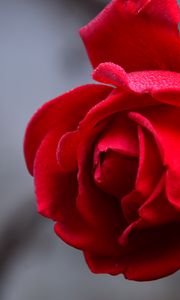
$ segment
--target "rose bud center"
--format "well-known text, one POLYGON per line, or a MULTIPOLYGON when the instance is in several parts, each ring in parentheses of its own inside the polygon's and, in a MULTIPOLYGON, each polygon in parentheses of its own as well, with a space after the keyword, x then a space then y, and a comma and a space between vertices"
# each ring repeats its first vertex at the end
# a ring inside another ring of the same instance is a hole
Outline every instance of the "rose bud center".
POLYGON ((138 141, 137 128, 134 122, 132 121, 124 114, 119 113, 115 117, 103 134, 99 137, 95 146, 94 157, 94 165, 93 172, 94 180, 98 187, 104 191, 118 198, 121 198, 127 194, 133 189, 135 182, 137 173, 139 157, 139 148, 138 141))

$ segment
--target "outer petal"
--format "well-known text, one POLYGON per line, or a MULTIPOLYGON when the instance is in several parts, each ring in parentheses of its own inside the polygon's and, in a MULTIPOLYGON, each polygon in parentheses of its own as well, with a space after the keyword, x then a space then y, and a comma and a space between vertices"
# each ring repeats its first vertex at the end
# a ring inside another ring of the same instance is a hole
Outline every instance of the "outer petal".
POLYGON ((93 273, 101 274, 105 273, 106 274, 117 275, 124 272, 125 267, 124 264, 123 259, 124 259, 122 250, 119 251, 119 256, 115 257, 108 256, 96 255, 95 254, 88 251, 84 251, 84 255, 86 262, 90 269, 93 273), (121 253, 122 251, 122 255, 121 253))
POLYGON ((170 274, 176 271, 180 268, 180 240, 179 235, 180 229, 179 222, 177 223, 172 223, 162 226, 157 227, 153 229, 142 230, 138 230, 131 238, 131 243, 128 247, 130 252, 127 251, 126 264, 127 262, 125 273, 126 278, 140 281, 157 279, 170 274))
POLYGON ((85 257, 91 271, 95 273, 108 273, 114 275, 121 273, 123 273, 127 279, 142 281, 152 280, 157 279, 175 272, 180 268, 180 243, 179 234, 180 228, 179 223, 172 223, 155 229, 137 230, 132 236, 130 244, 121 248, 119 255, 119 257, 105 256, 97 256, 90 252, 85 252, 85 257))
MULTIPOLYGON (((114 237, 114 234, 119 235, 113 232, 112 228, 103 226, 99 227, 99 221, 97 218, 95 226, 90 225, 79 213, 76 206, 76 198, 78 193, 77 176, 76 172, 70 173, 65 173, 61 171, 56 159, 56 150, 59 138, 59 130, 56 128, 47 134, 39 148, 35 159, 34 168, 35 185, 38 207, 38 211, 43 215, 56 221, 55 230, 58 235, 67 243, 77 248, 92 251, 97 254, 109 255, 113 255, 118 252, 119 246, 117 241, 114 237)), ((107 220, 107 224, 111 222, 107 220)))
POLYGON ((180 18, 178 6, 175 0, 170 1, 166 0, 141 0, 137 1, 129 0, 114 0, 92 21, 86 26, 81 29, 80 33, 87 49, 88 54, 94 68, 100 63, 108 61, 121 65, 127 71, 154 69, 180 70, 180 60, 179 56, 180 46, 180 41, 178 36, 177 25, 180 18))
POLYGON ((67 174, 62 172, 59 167, 56 160, 56 150, 59 138, 61 133, 60 133, 58 127, 48 133, 42 142, 37 152, 34 164, 34 174, 35 188, 37 199, 38 211, 42 214, 56 221, 64 219, 64 213, 67 214, 65 218, 70 219, 71 212, 70 207, 74 209, 75 205, 75 200, 77 193, 77 184, 76 173, 67 174))
POLYGON ((98 187, 107 193, 116 197, 121 198, 132 190, 133 188, 136 175, 138 163, 138 159, 134 157, 127 156, 117 152, 117 151, 108 150, 104 153, 100 153, 98 165, 96 166, 94 174, 94 179, 98 187), (103 157, 101 162, 101 156, 103 157))
POLYGON ((71 91, 48 102, 39 109, 35 114, 31 120, 27 128, 25 138, 24 145, 24 149, 27 166, 30 172, 33 173, 33 164, 36 152, 42 140, 49 131, 54 128, 58 126, 60 135, 64 134, 67 131, 75 129, 79 122, 84 116, 90 108, 100 101, 107 97, 110 92, 112 88, 102 85, 90 85, 82 86, 71 91))

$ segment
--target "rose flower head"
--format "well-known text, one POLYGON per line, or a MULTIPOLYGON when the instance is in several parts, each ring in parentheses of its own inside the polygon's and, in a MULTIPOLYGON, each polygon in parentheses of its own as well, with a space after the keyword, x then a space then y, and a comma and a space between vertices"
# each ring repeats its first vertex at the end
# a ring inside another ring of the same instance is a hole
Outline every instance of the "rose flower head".
POLYGON ((27 166, 34 179, 38 210, 43 215, 55 221, 55 232, 65 242, 83 251, 88 267, 95 273, 123 274, 126 278, 134 280, 153 280, 170 274, 180 269, 180 39, 178 29, 180 14, 176 0, 114 0, 93 20, 79 31, 81 35, 94 70, 93 78, 100 83, 81 86, 48 102, 39 109, 32 118, 26 130, 24 149, 27 166))

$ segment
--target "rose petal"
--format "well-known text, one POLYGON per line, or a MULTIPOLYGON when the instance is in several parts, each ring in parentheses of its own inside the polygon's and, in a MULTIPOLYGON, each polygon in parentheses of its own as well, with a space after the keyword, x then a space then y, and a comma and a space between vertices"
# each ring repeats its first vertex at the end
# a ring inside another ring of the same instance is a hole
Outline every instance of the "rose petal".
POLYGON ((135 187, 137 191, 138 191, 145 197, 149 196, 151 192, 152 193, 164 170, 162 161, 159 150, 155 141, 153 137, 147 130, 143 129, 140 128, 142 127, 138 127, 140 151, 139 160, 139 166, 136 181, 135 187))
POLYGON ((151 131, 155 138, 161 146, 163 153, 163 163, 167 166, 166 179, 166 190, 169 201, 173 204, 176 209, 180 209, 180 173, 180 157, 179 153, 180 145, 180 140, 179 136, 180 132, 180 108, 167 105, 163 105, 155 109, 150 108, 142 111, 141 114, 137 113, 131 113, 131 118, 144 127, 151 131))
POLYGON ((85 259, 87 264, 92 272, 97 274, 101 273, 100 274, 106 273, 105 274, 117 275, 124 272, 124 268, 123 257, 124 256, 120 257, 121 250, 119 250, 119 256, 115 257, 95 255, 95 254, 88 251, 85 251, 84 254, 85 259))
POLYGON ((135 124, 124 114, 118 114, 114 115, 112 121, 110 121, 104 131, 98 139, 95 146, 94 155, 94 177, 95 181, 100 188, 114 196, 119 197, 128 192, 133 186, 138 164, 138 159, 137 159, 139 152, 138 146, 137 131, 135 124))
POLYGON ((143 71, 141 72, 133 72, 128 74, 129 82, 129 86, 132 91, 139 93, 149 93, 153 95, 154 94, 160 92, 165 92, 180 91, 180 73, 165 71, 143 71))
POLYGON ((129 255, 127 248, 125 277, 132 280, 136 280, 140 281, 157 279, 175 272, 180 268, 180 243, 179 234, 180 228, 179 223, 174 223, 166 225, 153 228, 155 229, 143 230, 138 230, 131 238, 131 244, 128 245, 129 251, 129 255))
POLYGON ((117 253, 119 246, 116 239, 114 239, 114 231, 107 227, 92 226, 80 215, 76 207, 76 199, 78 191, 77 180, 77 176, 76 172, 72 173, 68 173, 62 172, 56 160, 56 149, 59 138, 59 129, 55 129, 47 135, 41 144, 37 153, 35 161, 34 173, 35 179, 35 185, 38 207, 38 211, 43 215, 56 221, 55 230, 58 235, 67 243, 75 247, 80 249, 93 251, 93 253, 108 255, 113 255, 117 253))
POLYGON ((129 224, 130 224, 139 218, 138 211, 139 208, 145 200, 145 198, 142 193, 138 191, 135 189, 133 189, 130 193, 119 199, 123 213, 124 216, 128 223, 129 224))
POLYGON ((167 24, 165 25, 174 26, 174 29, 177 29, 179 21, 180 21, 180 11, 178 3, 176 0, 171 1, 167 0, 161 1, 163 0, 149 0, 151 1, 147 1, 147 4, 145 8, 145 13, 149 14, 149 18, 150 17, 158 18, 155 20, 159 21, 163 21, 167 24))
POLYGON ((69 210, 70 206, 74 209, 75 204, 75 200, 77 193, 77 184, 76 173, 67 174, 61 172, 56 160, 56 150, 60 135, 58 127, 48 133, 41 144, 36 155, 34 166, 34 173, 35 187, 37 199, 38 211, 45 216, 57 221, 62 218, 64 213, 68 213, 66 218, 69 219, 71 214, 69 210))
MULTIPOLYGON (((140 218, 147 222, 149 226, 155 226, 164 224, 172 222, 180 221, 180 212, 177 211, 169 202, 166 196, 164 188, 162 190, 157 197, 151 197, 141 206, 139 210, 139 214, 140 218)), ((165 185, 165 178, 163 175, 162 180, 162 184, 160 181, 160 187, 165 185)))
POLYGON ((79 136, 78 132, 71 131, 73 132, 68 132, 63 135, 60 140, 58 145, 57 152, 57 159, 59 164, 64 171, 71 172, 75 170, 77 170, 77 146, 79 142, 79 136))
MULTIPOLYGON (((153 105, 159 103, 147 95, 137 95, 126 93, 118 89, 112 93, 104 100, 100 102, 89 110, 89 111, 79 124, 78 128, 76 131, 65 134, 60 140, 57 152, 57 158, 61 167, 67 171, 72 171, 76 169, 77 161, 76 153, 79 146, 79 142, 83 140, 88 132, 96 130, 97 128, 102 129, 102 123, 106 124, 112 117, 117 118, 112 114, 119 112, 132 108, 144 107, 153 105)), ((125 151, 127 153, 134 151, 131 145, 124 141, 121 145, 121 151, 125 151)), ((129 133, 126 131, 132 131, 125 126, 121 134, 123 139, 124 135, 129 133)))
POLYGON ((86 85, 75 89, 71 91, 48 102, 39 109, 32 118, 27 128, 25 136, 24 146, 24 150, 27 166, 31 175, 33 172, 33 164, 36 152, 42 140, 47 133, 54 127, 58 126, 60 131, 61 135, 70 130, 74 130, 78 124, 78 122, 82 119, 89 109, 93 106, 98 102, 104 99, 109 94, 112 89, 109 87, 101 85, 86 85))
POLYGON ((86 115, 84 119, 79 123, 79 128, 80 130, 84 130, 86 128, 91 128, 91 129, 96 127, 100 125, 103 120, 107 118, 112 118, 113 113, 117 113, 125 111, 129 109, 134 109, 152 106, 160 104, 159 103, 159 102, 151 97, 151 96, 146 94, 144 95, 140 95, 132 94, 128 92, 122 92, 122 90, 117 88, 103 101, 97 104, 96 106, 92 107, 86 115))
POLYGON ((139 230, 132 236, 131 244, 121 248, 119 252, 119 256, 99 256, 87 251, 85 253, 86 262, 93 273, 108 273, 114 275, 121 273, 123 273, 127 279, 140 281, 153 280, 169 275, 180 269, 180 240, 178 235, 180 228, 178 223, 174 223, 153 229, 139 230))
POLYGON ((158 183, 156 187, 150 196, 139 208, 136 220, 129 225, 122 234, 119 238, 119 241, 121 245, 127 245, 130 241, 132 234, 139 229, 144 229, 148 228, 161 226, 172 222, 178 222, 180 219, 180 214, 169 202, 165 194, 165 190, 164 186, 165 180, 165 176, 163 175, 158 183))
MULTIPOLYGON (((175 72, 165 71, 145 71, 126 73, 120 66, 110 62, 105 62, 107 63, 102 63, 93 71, 92 75, 95 80, 104 83, 111 84, 117 87, 121 87, 123 89, 128 90, 135 93, 147 93, 151 94, 155 97, 162 102, 166 102, 168 100, 164 100, 163 97, 157 96, 162 94, 166 96, 167 93, 172 93, 171 98, 175 93, 179 96, 180 92, 180 74, 175 72)), ((169 103, 178 103, 172 99, 169 103)))
POLYGON ((124 228, 124 218, 122 215, 117 199, 114 197, 105 193, 97 187, 94 181, 93 176, 93 168, 92 170, 93 162, 93 146, 96 135, 95 130, 88 133, 90 134, 86 134, 86 138, 82 141, 78 150, 78 167, 79 171, 78 174, 79 192, 78 196, 76 200, 76 204, 77 208, 83 217, 88 223, 92 224, 98 228, 101 228, 110 234, 113 238, 115 240, 124 228))
POLYGON ((180 17, 179 9, 176 1, 162 1, 158 0, 144 1, 132 1, 114 0, 92 21, 81 29, 80 33, 86 47, 90 59, 94 68, 101 63, 109 61, 122 66, 126 71, 149 70, 155 70, 160 69, 176 71, 180 70, 180 59, 179 55, 180 47, 180 41, 177 28, 180 17))
POLYGON ((170 104, 171 105, 180 106, 180 85, 179 88, 173 88, 170 90, 162 89, 164 90, 154 91, 152 94, 153 97, 160 101, 164 103, 170 104))
POLYGON ((128 155, 129 156, 138 157, 139 155, 139 149, 137 133, 137 128, 133 121, 132 122, 124 112, 124 114, 118 113, 120 114, 114 114, 112 119, 108 124, 108 125, 98 139, 95 147, 95 151, 98 155, 101 152, 105 152, 109 149, 114 150, 122 154, 128 155))
MULTIPOLYGON (((151 227, 153 225, 150 223, 145 221, 147 220, 140 217, 138 213, 138 217, 128 226, 120 236, 119 239, 119 243, 124 246, 128 245, 128 244, 133 233, 139 229, 143 229, 147 227, 151 227)), ((158 197, 162 192, 164 187, 162 178, 160 179, 156 185, 155 189, 154 189, 149 197, 146 201, 148 203, 152 202, 153 199, 157 199, 158 197)), ((139 211, 136 212, 139 213, 139 211)))
POLYGON ((135 184, 134 189, 131 193, 125 196, 122 200, 120 199, 123 212, 126 218, 129 222, 135 221, 138 217, 138 209, 146 200, 153 191, 162 175, 164 170, 160 154, 155 141, 152 135, 146 130, 138 126, 139 144, 139 164, 138 171, 135 184))
POLYGON ((125 89, 129 89, 129 82, 128 73, 124 72, 126 71, 118 65, 111 62, 106 62, 98 65, 97 68, 93 71, 92 76, 93 79, 99 82, 104 82, 102 83, 110 84, 116 86, 124 87, 125 89))
MULTIPOLYGON (((115 151, 108 150, 106 153, 104 153, 103 161, 98 164, 95 169, 94 174, 94 178, 97 185, 99 187, 104 191, 109 194, 119 198, 123 197, 124 195, 128 193, 133 189, 137 170, 138 162, 136 158, 123 155, 115 151)), ((100 156, 103 154, 101 152, 100 156)))

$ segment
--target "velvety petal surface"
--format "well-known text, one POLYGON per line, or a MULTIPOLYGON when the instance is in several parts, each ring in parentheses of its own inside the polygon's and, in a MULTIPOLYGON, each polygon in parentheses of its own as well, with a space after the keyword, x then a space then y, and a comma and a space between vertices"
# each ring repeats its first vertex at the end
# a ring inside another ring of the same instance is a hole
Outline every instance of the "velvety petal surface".
MULTIPOLYGON (((90 250, 97 254, 110 255, 114 255, 118 252, 119 246, 117 240, 113 237, 119 235, 119 226, 117 231, 116 224, 111 225, 111 217, 104 222, 103 226, 99 226, 99 218, 95 219, 95 223, 93 225, 87 222, 83 216, 79 212, 76 206, 76 199, 78 192, 77 176, 76 172, 70 173, 62 172, 56 160, 56 150, 59 138, 59 129, 55 129, 47 134, 40 146, 35 159, 34 167, 35 185, 38 207, 38 211, 43 215, 56 221, 55 230, 58 235, 67 243, 74 247, 85 250, 90 250)), ((104 213, 102 206, 101 208, 101 212, 97 212, 96 216, 104 213)))
MULTIPOLYGON (((111 119, 116 118, 116 113, 122 112, 132 108, 132 109, 136 109, 142 107, 151 106, 160 103, 149 95, 137 95, 133 93, 132 94, 126 91, 122 91, 121 87, 112 91, 107 98, 100 102, 89 110, 85 116, 80 122, 77 130, 64 134, 60 140, 57 152, 57 156, 60 166, 65 170, 74 171, 77 167, 77 153, 80 142, 84 143, 83 141, 87 134, 92 131, 94 132, 97 131, 97 134, 94 135, 94 139, 103 129, 106 125, 111 119), (104 124, 102 127, 102 122, 104 124)), ((121 151, 127 151, 126 152, 132 151, 132 147, 129 147, 129 144, 127 142, 123 145, 123 143, 121 144, 121 151), (125 147, 124 150, 122 147, 125 147)), ((126 124, 123 129, 121 133, 123 139, 123 132, 127 135, 128 128, 125 127, 130 125, 126 124)))
POLYGON ((149 70, 156 70, 160 69, 176 71, 180 71, 180 59, 179 55, 180 47, 180 41, 177 28, 178 22, 180 19, 179 9, 176 1, 144 0, 136 1, 114 0, 92 21, 81 29, 80 33, 86 47, 90 59, 94 68, 103 62, 112 62, 122 66, 126 71, 149 70))
POLYGON ((154 229, 138 230, 131 236, 131 240, 129 244, 121 248, 119 257, 105 256, 97 256, 90 252, 85 252, 85 257, 90 269, 95 273, 108 273, 114 275, 119 273, 123 273, 127 279, 142 281, 157 279, 171 274, 180 268, 180 239, 178 238, 180 229, 179 223, 171 223, 154 229))
POLYGON ((179 106, 177 99, 180 93, 180 73, 167 71, 143 71, 127 73, 120 66, 115 64, 111 62, 105 62, 107 63, 102 63, 93 71, 92 75, 95 80, 104 83, 111 84, 117 87, 121 87, 123 89, 128 90, 131 92, 142 94, 151 94, 162 102, 171 104, 175 104, 179 106), (171 96, 171 100, 165 98, 169 96, 171 96), (173 99, 175 95, 176 99, 173 99), (163 99, 164 95, 165 99, 163 99))
POLYGON ((180 104, 180 84, 178 89, 175 89, 177 88, 170 90, 172 91, 165 90, 161 90, 153 92, 153 97, 160 101, 168 104, 178 106, 179 108, 180 104))
POLYGON ((137 216, 135 220, 126 228, 119 238, 119 241, 122 246, 126 246, 131 242, 131 238, 134 233, 135 232, 140 229, 145 230, 149 228, 158 228, 165 224, 169 224, 180 221, 180 212, 175 209, 173 205, 170 204, 167 198, 165 191, 165 178, 164 173, 161 178, 149 197, 146 200, 143 204, 139 207, 137 216))
POLYGON ((113 230, 117 235, 123 228, 124 223, 124 219, 121 215, 121 211, 117 199, 111 195, 109 195, 98 188, 94 181, 93 174, 93 144, 97 137, 94 131, 90 131, 83 140, 82 140, 78 150, 78 173, 79 193, 76 201, 76 205, 82 216, 91 224, 95 224, 102 228, 108 228, 108 233, 110 230, 112 234, 113 230))
POLYGON ((94 154, 94 179, 97 185, 103 190, 108 193, 117 197, 121 197, 128 192, 133 188, 137 171, 139 150, 138 147, 137 129, 134 123, 128 118, 126 114, 117 114, 110 123, 102 135, 98 138, 97 143, 95 147, 94 154))
POLYGON ((180 184, 179 186, 180 178, 180 157, 179 153, 180 145, 180 108, 167 105, 160 105, 156 110, 151 108, 142 110, 144 111, 141 114, 137 113, 132 113, 130 117, 142 126, 150 130, 161 147, 163 158, 163 165, 167 167, 166 176, 166 188, 167 196, 170 202, 180 211, 180 184))
POLYGON ((136 181, 134 185, 134 189, 127 195, 121 199, 120 199, 123 212, 127 220, 130 222, 137 220, 139 216, 138 210, 141 206, 147 199, 154 190, 158 182, 162 175, 164 170, 159 150, 153 137, 146 129, 142 130, 141 127, 138 127, 139 145, 139 164, 136 179, 136 181))
POLYGON ((27 128, 25 136, 24 145, 24 150, 27 166, 31 174, 33 173, 33 164, 36 152, 43 139, 48 132, 55 127, 59 127, 59 132, 61 135, 70 130, 74 130, 78 124, 78 123, 84 116, 90 108, 100 101, 107 97, 107 95, 111 92, 112 88, 102 85, 95 85, 89 85, 81 86, 71 91, 48 102, 39 109, 32 118, 27 128))
POLYGON ((107 193, 116 197, 120 198, 130 192, 133 188, 137 170, 138 162, 136 158, 123 155, 115 151, 108 150, 103 156, 102 160, 95 169, 94 175, 94 179, 98 187, 107 193))
POLYGON ((151 195, 147 201, 140 207, 139 211, 139 215, 142 220, 145 221, 146 225, 145 226, 159 226, 173 222, 180 221, 180 212, 175 209, 173 205, 170 204, 168 200, 165 191, 165 177, 163 176, 161 185, 163 186, 157 196, 151 195))

